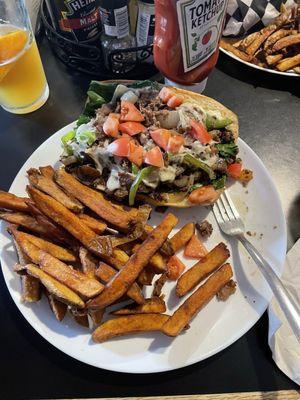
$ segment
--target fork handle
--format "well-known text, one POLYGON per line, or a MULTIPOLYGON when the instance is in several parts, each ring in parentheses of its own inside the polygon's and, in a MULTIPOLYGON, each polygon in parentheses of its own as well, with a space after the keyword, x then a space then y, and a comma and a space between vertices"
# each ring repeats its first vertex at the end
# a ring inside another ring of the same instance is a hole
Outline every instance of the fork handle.
POLYGON ((289 324, 300 344, 300 311, 298 307, 288 291, 287 290, 270 265, 262 256, 254 246, 242 235, 237 235, 238 238, 246 249, 257 265, 268 283, 273 293, 286 317, 289 324))

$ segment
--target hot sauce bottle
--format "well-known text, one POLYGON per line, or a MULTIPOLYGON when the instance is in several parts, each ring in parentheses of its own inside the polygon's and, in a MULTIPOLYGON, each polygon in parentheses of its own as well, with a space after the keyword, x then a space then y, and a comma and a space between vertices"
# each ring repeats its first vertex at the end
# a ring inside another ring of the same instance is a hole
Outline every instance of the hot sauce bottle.
POLYGON ((188 86, 188 90, 193 90, 192 85, 197 86, 194 90, 200 92, 204 90, 207 77, 214 67, 218 59, 219 47, 219 41, 222 33, 223 25, 227 4, 227 0, 155 0, 155 25, 154 48, 154 60, 156 66, 166 78, 166 83, 176 86, 188 86))

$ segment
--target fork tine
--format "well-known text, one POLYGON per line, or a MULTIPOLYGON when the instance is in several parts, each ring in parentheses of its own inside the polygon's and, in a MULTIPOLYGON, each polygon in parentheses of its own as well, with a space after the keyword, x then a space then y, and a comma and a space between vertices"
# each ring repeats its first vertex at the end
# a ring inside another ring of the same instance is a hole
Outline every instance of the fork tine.
POLYGON ((228 192, 225 189, 224 194, 228 203, 233 214, 236 219, 240 217, 240 216, 235 206, 234 205, 233 201, 232 201, 230 196, 228 192))
POLYGON ((220 197, 221 201, 227 215, 229 220, 231 220, 235 219, 235 217, 232 211, 231 210, 230 204, 228 202, 226 198, 223 193, 222 193, 220 197))
POLYGON ((220 224, 224 222, 224 220, 217 204, 219 202, 215 202, 217 203, 214 203, 213 207, 213 211, 216 219, 219 225, 220 224))

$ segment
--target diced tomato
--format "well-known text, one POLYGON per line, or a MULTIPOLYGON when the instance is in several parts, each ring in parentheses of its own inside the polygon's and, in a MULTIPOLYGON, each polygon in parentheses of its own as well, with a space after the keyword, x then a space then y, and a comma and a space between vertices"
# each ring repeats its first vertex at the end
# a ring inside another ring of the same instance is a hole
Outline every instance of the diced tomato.
POLYGON ((167 105, 171 108, 175 108, 179 106, 183 103, 183 98, 180 96, 174 95, 167 101, 167 105))
POLYGON ((111 143, 109 145, 107 148, 108 152, 112 153, 114 155, 122 157, 126 157, 129 155, 130 151, 130 143, 132 139, 129 137, 122 137, 120 138, 115 140, 111 143))
POLYGON ((192 191, 189 196, 188 199, 191 203, 196 204, 211 203, 217 200, 219 196, 219 194, 214 188, 212 185, 207 185, 209 186, 204 186, 199 188, 192 191))
POLYGON ((184 255, 188 257, 195 258, 199 259, 200 258, 204 257, 208 252, 205 246, 204 245, 196 235, 197 234, 194 234, 186 246, 184 251, 184 255))
POLYGON ((164 103, 167 103, 171 98, 174 94, 172 90, 171 89, 167 87, 163 87, 160 92, 158 96, 161 98, 164 103))
POLYGON ((167 151, 174 154, 178 153, 181 147, 185 144, 185 140, 183 136, 181 135, 173 135, 171 136, 170 137, 167 146, 167 151))
POLYGON ((164 167, 164 162, 162 153, 159 147, 157 146, 146 152, 144 159, 144 162, 147 164, 161 168, 164 167))
POLYGON ((123 100, 122 102, 121 100, 121 113, 120 120, 121 122, 132 121, 140 122, 144 120, 144 117, 140 111, 136 108, 134 104, 133 104, 128 101, 123 100))
POLYGON ((232 178, 237 179, 241 176, 242 168, 242 163, 234 163, 229 165, 228 164, 227 171, 228 173, 232 178))
POLYGON ((130 122, 125 122, 120 124, 119 126, 119 130, 123 133, 133 136, 146 130, 145 126, 138 122, 128 121, 130 122))
POLYGON ((212 136, 208 133, 205 126, 201 123, 194 120, 190 120, 191 128, 191 133, 194 137, 196 139, 202 143, 202 144, 206 144, 210 142, 212 140, 212 136))
POLYGON ((139 167, 142 165, 143 159, 143 155, 144 151, 143 147, 138 144, 137 144, 132 140, 131 139, 129 146, 129 154, 127 158, 133 163, 139 167))
POLYGON ((119 119, 120 115, 115 113, 110 113, 105 121, 103 125, 103 130, 105 134, 109 136, 116 137, 118 136, 119 126, 119 119))
POLYGON ((169 130, 165 129, 157 129, 155 130, 150 132, 151 137, 155 143, 166 151, 167 151, 168 143, 171 136, 171 134, 169 130))
POLYGON ((176 255, 172 255, 174 256, 171 256, 167 263, 167 275, 168 279, 173 280, 177 280, 181 274, 182 274, 185 269, 185 266, 176 255))

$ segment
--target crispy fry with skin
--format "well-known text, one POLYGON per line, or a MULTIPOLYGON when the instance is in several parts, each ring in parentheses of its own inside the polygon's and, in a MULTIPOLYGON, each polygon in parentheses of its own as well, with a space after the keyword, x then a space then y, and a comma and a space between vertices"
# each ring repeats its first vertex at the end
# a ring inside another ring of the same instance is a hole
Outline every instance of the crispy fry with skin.
POLYGON ((55 317, 58 321, 62 321, 66 314, 67 310, 67 305, 64 303, 58 300, 54 295, 50 293, 46 290, 45 292, 48 300, 49 306, 55 317))
POLYGON ((40 280, 43 285, 45 286, 48 291, 61 301, 69 305, 73 305, 79 308, 84 308, 85 305, 82 299, 74 292, 65 285, 60 282, 33 264, 28 264, 26 267, 28 273, 32 276, 40 280))
POLYGON ((117 310, 111 313, 111 314, 116 315, 124 315, 139 314, 160 313, 164 313, 166 310, 166 306, 164 300, 159 297, 154 297, 146 299, 145 298, 145 303, 141 305, 130 305, 126 307, 117 310))
POLYGON ((56 223, 60 225, 70 233, 92 252, 98 255, 104 253, 109 255, 112 252, 110 238, 97 236, 94 231, 93 231, 82 222, 79 218, 60 203, 54 199, 38 190, 31 187, 27 187, 27 190, 30 196, 42 213, 53 220, 56 223))
POLYGON ((119 273, 113 278, 109 282, 102 293, 94 299, 89 302, 88 307, 91 309, 103 308, 112 303, 124 295, 137 278, 141 271, 148 263, 148 261, 164 242, 178 221, 174 215, 168 214, 162 221, 149 235, 143 243, 142 247, 137 250, 130 258, 119 273))
POLYGON ((40 238, 33 235, 22 232, 19 232, 19 237, 25 240, 29 241, 39 248, 47 252, 60 260, 65 262, 69 262, 73 263, 77 261, 77 259, 74 253, 73 252, 62 247, 40 238))
POLYGON ((28 230, 39 234, 44 236, 48 236, 48 231, 41 225, 38 222, 35 218, 27 214, 22 213, 18 212, 14 213, 6 212, 8 213, 0 213, 0 219, 1 219, 13 224, 18 225, 28 230))
POLYGON ((154 282, 154 287, 152 293, 152 297, 156 297, 154 296, 160 297, 162 292, 163 287, 167 281, 168 279, 167 275, 168 274, 164 273, 154 282))
POLYGON ((195 224, 193 223, 188 223, 181 228, 170 240, 172 246, 174 250, 174 252, 176 252, 182 248, 187 244, 194 234, 195 232, 195 224))
POLYGON ((105 311, 105 309, 101 309, 99 310, 90 310, 89 313, 88 313, 92 321, 93 325, 95 327, 101 324, 105 311))
POLYGON ((49 195, 55 199, 73 212, 78 213, 83 211, 83 206, 77 200, 70 197, 66 195, 58 185, 49 177, 42 174, 35 168, 32 168, 27 171, 28 179, 32 186, 49 195))
MULTIPOLYGON (((161 252, 161 254, 168 257, 168 256, 172 256, 174 253, 174 251, 171 244, 169 239, 166 239, 166 240, 161 247, 159 251, 161 252)), ((145 228, 145 234, 142 235, 141 239, 144 240, 147 238, 147 234, 148 234, 152 232, 154 228, 153 227, 149 225, 145 225, 144 230, 145 228)))
POLYGON ((44 272, 45 272, 80 295, 90 299, 100 293, 103 289, 103 285, 95 279, 89 278, 79 271, 76 270, 42 250, 36 246, 20 236, 18 231, 14 231, 13 234, 20 247, 31 260, 34 264, 38 264, 44 272))
POLYGON ((41 296, 41 289, 39 280, 34 277, 27 274, 25 274, 20 276, 21 280, 22 291, 22 295, 21 298, 23 302, 36 302, 40 300, 41 296))
POLYGON ((72 308, 70 311, 70 313, 71 315, 76 322, 78 324, 86 328, 89 328, 89 324, 88 315, 86 314, 76 314, 76 312, 73 312, 72 308))
POLYGON ((177 296, 182 297, 196 286, 203 280, 222 265, 225 261, 229 258, 230 254, 225 244, 221 243, 214 248, 204 257, 199 261, 192 267, 180 276, 177 282, 176 288, 176 292, 177 296))
POLYGON ((70 194, 80 201, 103 219, 117 228, 123 231, 127 231, 131 229, 134 224, 134 220, 131 214, 113 206, 110 202, 106 200, 102 194, 82 184, 78 181, 70 174, 59 168, 55 175, 56 182, 70 194))
POLYGON ((249 55, 238 49, 223 39, 221 39, 220 44, 221 47, 226 50, 232 53, 242 60, 250 62, 251 61, 251 57, 249 55))
POLYGON ((300 74, 300 65, 299 67, 295 67, 293 68, 294 72, 300 74))
POLYGON ((300 33, 298 33, 298 34, 286 36, 279 40, 273 45, 272 49, 272 53, 277 52, 287 47, 298 44, 300 43, 300 33))
POLYGON ((247 36, 241 40, 238 46, 242 51, 246 51, 244 50, 259 36, 259 32, 255 32, 247 36))
POLYGON ((155 274, 153 271, 148 269, 149 268, 144 268, 141 272, 139 276, 138 277, 137 282, 141 285, 149 286, 152 285, 153 277, 154 279, 155 274))
POLYGON ((50 179, 54 180, 55 171, 53 167, 48 165, 49 166, 39 167, 39 169, 40 173, 45 177, 49 178, 50 179))
POLYGON ((271 66, 275 65, 283 58, 283 54, 277 54, 275 55, 270 55, 266 56, 266 60, 268 65, 271 66))
POLYGON ((268 52, 269 49, 280 39, 291 34, 289 30, 281 29, 277 31, 276 31, 268 37, 264 44, 264 50, 268 52))
POLYGON ((135 333, 145 332, 160 331, 164 323, 168 320, 169 316, 162 314, 141 314, 137 315, 130 315, 124 316, 109 320, 100 325, 93 333, 92 336, 94 342, 101 343, 105 341, 109 340, 115 337, 122 336, 135 333))
POLYGON ((86 214, 78 214, 78 217, 91 229, 97 234, 101 234, 102 233, 107 229, 107 225, 103 222, 96 219, 86 214))
POLYGON ((4 191, 0 190, 0 208, 2 208, 10 210, 24 212, 24 213, 29 212, 29 209, 25 201, 27 199, 25 198, 19 197, 11 193, 8 193, 4 191))
MULTIPOLYGON (((101 262, 100 261, 99 267, 96 269, 95 274, 99 279, 105 283, 108 283, 117 273, 117 271, 109 265, 105 263, 101 262)), ((140 288, 136 282, 134 282, 131 286, 126 293, 128 297, 129 297, 137 303, 142 305, 145 301, 144 297, 140 288)))
POLYGON ((278 70, 282 71, 286 71, 293 68, 298 65, 300 64, 300 54, 296 55, 296 56, 284 59, 277 64, 276 67, 278 70))
POLYGON ((208 278, 206 282, 195 291, 174 313, 166 322, 162 328, 162 332, 170 336, 177 336, 198 312, 227 284, 233 276, 230 264, 224 264, 221 268, 208 278))
POLYGON ((255 39, 245 50, 248 55, 253 56, 259 48, 272 33, 274 33, 277 28, 278 27, 274 24, 272 24, 268 26, 259 31, 259 37, 258 35, 255 39))

